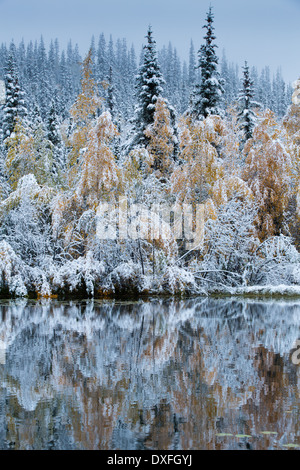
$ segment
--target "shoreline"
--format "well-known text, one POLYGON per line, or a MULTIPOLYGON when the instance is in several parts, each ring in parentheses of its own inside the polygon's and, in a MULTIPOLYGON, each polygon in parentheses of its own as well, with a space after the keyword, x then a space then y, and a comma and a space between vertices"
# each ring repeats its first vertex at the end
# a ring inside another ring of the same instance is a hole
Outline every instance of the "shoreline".
POLYGON ((222 290, 218 289, 212 289, 206 292, 190 293, 179 292, 171 293, 166 291, 157 293, 153 292, 141 293, 127 293, 117 294, 113 293, 90 296, 85 295, 81 295, 77 292, 60 295, 57 294, 48 296, 35 295, 31 294, 24 296, 0 295, 0 302, 12 300, 26 300, 30 301, 51 300, 60 302, 71 301, 101 301, 134 302, 143 301, 166 300, 186 300, 198 298, 207 298, 216 299, 221 298, 242 299, 258 299, 262 300, 267 299, 300 299, 300 285, 292 285, 262 286, 259 285, 255 286, 250 286, 230 288, 222 290))

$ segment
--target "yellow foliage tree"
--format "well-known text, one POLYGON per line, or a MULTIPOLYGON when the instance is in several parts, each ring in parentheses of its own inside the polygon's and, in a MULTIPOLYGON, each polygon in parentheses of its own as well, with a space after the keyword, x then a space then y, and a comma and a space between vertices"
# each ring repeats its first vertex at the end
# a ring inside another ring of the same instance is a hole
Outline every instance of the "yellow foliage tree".
POLYGON ((24 125, 21 119, 17 118, 16 124, 14 130, 10 137, 5 140, 8 150, 5 165, 12 188, 16 189, 19 179, 25 175, 29 174, 33 174, 39 184, 49 183, 51 177, 52 155, 45 138, 43 130, 41 125, 37 126, 33 131, 24 125))
POLYGON ((171 124, 170 112, 165 100, 162 98, 158 98, 155 105, 155 109, 153 123, 148 126, 144 132, 144 133, 149 140, 147 147, 149 153, 153 159, 153 164, 152 166, 156 176, 159 178, 166 178, 171 173, 174 162, 174 147, 176 140, 171 124))
POLYGON ((222 165, 218 158, 218 154, 216 148, 216 134, 214 129, 211 125, 211 118, 208 118, 203 121, 198 121, 194 122, 187 118, 183 118, 180 123, 179 127, 180 133, 180 150, 179 159, 181 163, 175 168, 171 178, 172 188, 172 193, 176 196, 178 203, 201 203, 208 199, 211 195, 211 189, 216 180, 222 177, 224 172, 222 165))
POLYGON ((237 110, 233 107, 227 109, 227 116, 225 121, 222 120, 222 132, 220 136, 220 140, 219 147, 222 160, 224 167, 226 173, 230 175, 240 176, 242 167, 242 161, 240 149, 241 133, 238 120, 237 110))
POLYGON ((1 202, 0 209, 0 217, 8 213, 19 205, 24 197, 28 198, 29 200, 34 202, 37 207, 45 205, 50 204, 56 192, 54 188, 47 185, 40 185, 33 174, 27 174, 22 177, 19 180, 15 190, 9 194, 9 196, 1 202))
POLYGON ((291 155, 293 166, 293 174, 294 178, 295 190, 300 193, 300 133, 300 105, 292 104, 289 108, 287 113, 283 120, 283 127, 286 132, 287 149, 291 155))
POLYGON ((210 144, 216 149, 219 160, 222 165, 222 172, 213 184, 210 192, 214 204, 217 207, 227 203, 230 199, 237 197, 244 200, 253 198, 252 192, 245 181, 241 178, 242 168, 242 160, 240 152, 239 127, 237 118, 237 114, 234 108, 227 110, 228 115, 226 120, 218 116, 211 116, 205 120, 205 134, 210 144))
POLYGON ((291 180, 292 182, 291 189, 293 193, 289 209, 292 215, 289 219, 289 229, 294 238, 297 247, 299 248, 300 244, 300 170, 300 104, 293 103, 289 108, 286 115, 283 120, 283 129, 285 130, 286 146, 291 158, 292 168, 291 180))
POLYGON ((72 256, 76 258, 79 254, 83 254, 85 246, 82 242, 84 241, 82 235, 78 229, 78 222, 84 210, 81 206, 81 201, 78 195, 74 192, 61 191, 54 197, 51 204, 52 212, 52 221, 53 239, 56 241, 61 239, 66 255, 68 256, 72 256))
POLYGON ((118 133, 115 126, 112 121, 111 116, 109 112, 104 112, 97 120, 95 124, 88 133, 87 141, 87 145, 82 164, 81 174, 78 187, 76 191, 79 196, 83 199, 83 207, 88 208, 94 208, 99 204, 100 200, 108 200, 113 197, 116 198, 118 194, 118 187, 120 180, 119 175, 119 171, 117 166, 115 157, 110 147, 110 142, 118 133))
POLYGON ((243 177, 252 191, 259 208, 258 217, 256 222, 259 238, 263 240, 270 236, 279 235, 283 227, 284 213, 287 207, 291 193, 291 159, 283 144, 281 137, 281 130, 276 120, 272 111, 266 110, 262 116, 259 123, 253 133, 253 138, 248 140, 244 148, 246 158, 243 177))
POLYGON ((142 202, 145 198, 146 194, 146 189, 143 184, 145 182, 146 176, 150 175, 153 165, 153 157, 145 148, 141 147, 137 147, 128 154, 122 166, 122 175, 123 189, 124 193, 134 201, 142 202))
POLYGON ((253 200, 253 194, 251 190, 245 181, 238 176, 228 174, 230 175, 226 175, 221 179, 217 180, 213 187, 212 192, 212 198, 217 207, 225 204, 231 200, 231 199, 236 198, 243 200, 253 200))
POLYGON ((69 185, 72 187, 77 180, 78 168, 82 161, 82 156, 85 150, 87 143, 88 135, 95 119, 97 110, 101 107, 102 100, 97 91, 96 83, 92 76, 92 51, 90 50, 83 63, 83 67, 81 85, 81 92, 78 96, 70 111, 73 120, 74 130, 70 137, 67 140, 67 144, 70 148, 68 159, 68 165, 69 169, 68 173, 69 185))

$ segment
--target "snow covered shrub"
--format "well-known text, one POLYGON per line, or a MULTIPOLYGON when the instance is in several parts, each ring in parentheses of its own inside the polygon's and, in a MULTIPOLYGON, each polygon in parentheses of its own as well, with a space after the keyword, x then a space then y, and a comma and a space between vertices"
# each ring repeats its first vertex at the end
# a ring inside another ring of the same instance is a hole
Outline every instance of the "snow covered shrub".
POLYGON ((205 226, 205 240, 203 250, 203 259, 199 266, 199 272, 197 273, 201 280, 209 286, 213 283, 216 285, 239 285, 243 283, 247 267, 252 259, 252 255, 259 242, 255 235, 253 223, 256 213, 255 208, 251 202, 243 202, 238 199, 232 199, 226 204, 220 207, 217 220, 209 219, 205 226))
POLYGON ((21 258, 25 262, 30 265, 42 262, 44 257, 48 255, 52 252, 51 240, 51 230, 49 222, 49 218, 46 207, 37 209, 34 203, 27 199, 23 199, 18 207, 14 208, 4 217, 1 228, 1 236, 11 245, 14 250, 21 258))
POLYGON ((15 252, 23 261, 29 265, 38 265, 43 262, 44 258, 52 253, 53 250, 50 220, 50 211, 48 203, 52 193, 49 188, 38 185, 34 176, 30 174, 20 179, 18 183, 17 188, 8 198, 1 203, 1 221, 0 236, 8 242, 15 252))
POLYGON ((102 282, 102 278, 105 270, 104 268, 104 264, 94 259, 90 250, 86 255, 78 258, 78 259, 65 262, 53 275, 52 282, 54 293, 58 293, 64 296, 71 295, 69 294, 84 296, 93 296, 96 285, 102 282))
POLYGON ((27 278, 26 282, 27 290, 31 293, 40 297, 51 297, 51 288, 49 284, 47 273, 42 270, 41 268, 37 267, 27 267, 27 278))
POLYGON ((129 295, 141 293, 143 290, 143 280, 144 276, 142 274, 141 266, 135 263, 131 262, 124 262, 119 265, 110 273, 109 277, 110 285, 110 289, 118 295, 129 295))
POLYGON ((249 284, 272 285, 300 283, 300 255, 293 243, 291 238, 283 235, 279 235, 265 240, 255 251, 249 272, 249 284))
POLYGON ((24 296, 27 295, 27 290, 25 285, 24 280, 26 272, 24 265, 22 261, 16 254, 10 245, 4 239, 0 243, 0 290, 2 295, 24 296))
POLYGON ((283 235, 271 237, 260 243, 254 228, 254 223, 256 212, 255 206, 251 202, 243 203, 237 199, 233 199, 220 208, 217 220, 209 220, 205 228, 205 239, 203 259, 194 269, 196 277, 212 286, 222 286, 271 285, 298 283, 300 279, 298 275, 299 270, 300 255, 294 246, 291 238, 283 235))
POLYGON ((172 294, 195 294, 200 292, 204 292, 197 284, 193 274, 184 269, 175 265, 167 267, 167 268, 163 277, 160 281, 159 291, 162 292, 172 294))
POLYGON ((47 270, 44 270, 37 266, 33 267, 27 264, 15 253, 13 249, 5 239, 0 242, 0 291, 2 295, 13 296, 25 296, 30 295, 47 297, 51 295, 51 289, 48 281, 47 270))
POLYGON ((17 185, 16 189, 1 203, 1 213, 6 212, 13 208, 18 206, 22 200, 26 200, 35 201, 36 203, 41 205, 49 203, 55 192, 54 188, 51 188, 46 185, 42 185, 38 184, 36 179, 33 174, 27 174, 19 179, 17 185))

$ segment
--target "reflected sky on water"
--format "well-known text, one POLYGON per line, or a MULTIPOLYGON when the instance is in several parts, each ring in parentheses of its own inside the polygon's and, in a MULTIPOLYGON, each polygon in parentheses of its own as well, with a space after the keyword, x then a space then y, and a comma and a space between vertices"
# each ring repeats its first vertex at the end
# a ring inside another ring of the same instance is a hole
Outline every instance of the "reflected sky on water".
POLYGON ((289 444, 300 444, 299 425, 299 390, 300 366, 291 361, 295 341, 300 339, 300 301, 240 301, 228 299, 200 299, 179 301, 157 300, 146 302, 63 302, 51 301, 31 302, 24 300, 0 302, 0 449, 212 449, 282 449, 289 444))

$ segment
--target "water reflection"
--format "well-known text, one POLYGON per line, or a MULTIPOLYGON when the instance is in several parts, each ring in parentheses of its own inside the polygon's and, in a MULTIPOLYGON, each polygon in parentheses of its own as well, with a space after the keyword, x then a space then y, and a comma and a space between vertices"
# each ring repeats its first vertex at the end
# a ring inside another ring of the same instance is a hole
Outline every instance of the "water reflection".
POLYGON ((0 303, 0 449, 31 449, 276 449, 288 443, 300 443, 299 428, 299 366, 291 363, 291 351, 296 340, 300 338, 300 302, 263 302, 202 299, 183 301, 156 301, 131 303, 89 301, 80 303, 47 301, 40 302, 12 301, 0 303), (266 431, 278 434, 261 434, 266 431))

